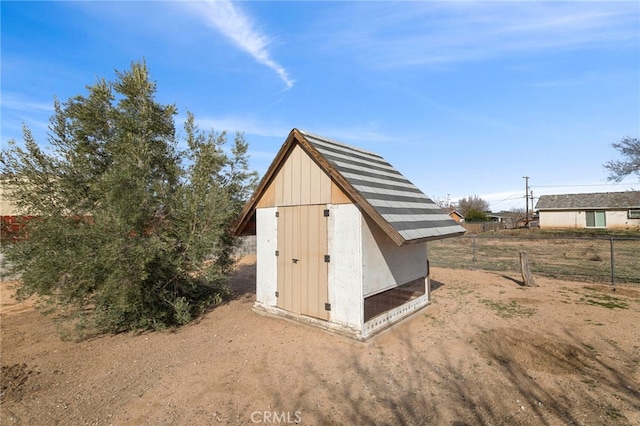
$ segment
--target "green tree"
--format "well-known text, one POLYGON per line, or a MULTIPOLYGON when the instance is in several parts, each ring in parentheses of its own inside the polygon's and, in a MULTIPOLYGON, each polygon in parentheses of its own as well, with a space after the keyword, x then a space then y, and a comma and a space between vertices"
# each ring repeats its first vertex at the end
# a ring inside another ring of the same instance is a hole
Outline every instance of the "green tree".
POLYGON ((237 134, 229 155, 225 153, 226 133, 202 132, 195 125, 193 115, 189 113, 185 125, 185 144, 176 135, 174 117, 177 112, 175 105, 161 105, 155 101, 156 85, 150 78, 146 63, 132 63, 130 71, 116 73, 116 80, 109 82, 101 79, 88 88, 87 96, 75 96, 64 103, 54 102, 55 111, 50 121, 49 149, 42 149, 24 126, 24 148, 12 140, 1 154, 0 163, 17 205, 23 213, 37 217, 25 223, 22 240, 3 247, 7 259, 22 276, 18 294, 24 297, 35 294, 57 306, 83 313, 85 322, 104 332, 157 328, 187 323, 204 309, 227 297, 226 277, 233 266, 233 253, 238 241, 231 235, 230 228, 258 177, 248 169, 247 154, 248 145, 241 133, 237 134))
POLYGON ((619 182, 627 176, 633 173, 637 174, 640 178, 640 139, 628 137, 624 137, 620 142, 614 143, 613 142, 612 147, 618 150, 627 159, 624 161, 610 161, 605 163, 604 167, 609 170, 610 174, 607 179, 619 182))
POLYGON ((467 211, 467 213, 465 216, 465 221, 470 222, 488 221, 488 219, 487 214, 483 211, 478 210, 473 208, 472 208, 467 211))

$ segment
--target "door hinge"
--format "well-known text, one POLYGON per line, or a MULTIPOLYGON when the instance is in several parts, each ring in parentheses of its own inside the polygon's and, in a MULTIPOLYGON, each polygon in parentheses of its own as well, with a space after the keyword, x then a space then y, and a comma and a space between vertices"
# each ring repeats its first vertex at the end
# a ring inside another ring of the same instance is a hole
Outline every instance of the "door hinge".
POLYGON ((279 297, 279 293, 277 290, 275 293, 275 297, 279 297))
POLYGON ((275 250, 275 256, 279 256, 279 251, 277 250, 275 250))
POLYGON ((330 261, 330 255, 324 255, 324 262, 329 263, 330 261))
POLYGON ((324 217, 329 217, 330 215, 330 211, 329 209, 325 209, 324 212, 324 217))
POLYGON ((275 213, 275 217, 278 218, 279 217, 279 213, 277 210, 275 213))
POLYGON ((325 303, 325 310, 327 311, 331 311, 331 304, 329 303, 325 303))

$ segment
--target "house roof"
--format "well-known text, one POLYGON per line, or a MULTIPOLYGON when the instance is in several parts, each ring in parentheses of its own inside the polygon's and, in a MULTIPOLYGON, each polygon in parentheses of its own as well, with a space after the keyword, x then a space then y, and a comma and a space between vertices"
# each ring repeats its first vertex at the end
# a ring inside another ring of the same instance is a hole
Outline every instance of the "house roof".
POLYGON ((378 224, 387 235, 398 245, 457 236, 464 233, 465 229, 456 223, 451 217, 405 177, 378 154, 350 146, 303 130, 293 129, 260 183, 256 191, 244 208, 234 230, 235 235, 240 235, 249 224, 258 201, 271 182, 293 146, 297 143, 349 198, 366 214, 378 224))
POLYGON ((640 191, 626 191, 624 192, 590 193, 574 194, 541 195, 537 204, 536 208, 541 211, 546 210, 567 210, 590 209, 621 209, 640 208, 640 191))

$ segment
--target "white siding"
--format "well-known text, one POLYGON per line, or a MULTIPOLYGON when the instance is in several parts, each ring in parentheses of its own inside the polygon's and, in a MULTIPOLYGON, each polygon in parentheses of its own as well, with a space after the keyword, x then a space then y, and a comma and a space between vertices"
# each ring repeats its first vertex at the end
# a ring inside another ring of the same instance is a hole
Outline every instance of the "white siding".
POLYGON ((584 228, 586 225, 586 219, 584 212, 572 211, 539 211, 539 225, 541 229, 558 228, 584 228))
POLYGON ((606 211, 606 220, 607 228, 626 229, 640 229, 640 219, 630 219, 628 216, 628 210, 620 210, 616 211, 606 211))
POLYGON ((277 220, 275 216, 276 208, 263 208, 256 209, 257 233, 256 253, 257 257, 256 286, 256 304, 263 304, 269 306, 276 306, 277 302, 275 295, 277 288, 277 257, 274 255, 277 248, 277 220))
POLYGON ((329 292, 329 301, 331 305, 330 321, 354 330, 358 333, 362 330, 364 313, 362 286, 362 243, 361 239, 362 215, 358 207, 352 204, 343 204, 329 206, 330 214, 328 225, 328 246, 331 259, 328 272, 329 292))
POLYGON ((362 252, 364 297, 404 284, 417 279, 427 277, 427 247, 425 243, 410 244, 398 247, 372 220, 365 220, 362 227, 362 252))
MULTIPOLYGON (((575 228, 577 229, 586 228, 586 217, 585 210, 570 210, 566 211, 539 211, 539 225, 541 229, 562 228, 575 228)), ((628 219, 628 210, 611 210, 606 212, 606 229, 634 229, 640 227, 640 219, 628 219)))

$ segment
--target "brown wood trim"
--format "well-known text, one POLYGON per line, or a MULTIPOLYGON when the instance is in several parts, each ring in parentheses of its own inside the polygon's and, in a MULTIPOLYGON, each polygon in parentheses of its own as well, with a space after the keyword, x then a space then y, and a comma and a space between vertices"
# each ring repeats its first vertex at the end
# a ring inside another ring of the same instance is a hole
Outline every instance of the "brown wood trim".
POLYGON ((288 155, 290 150, 295 143, 295 133, 297 133, 296 128, 290 132, 290 133, 285 142, 280 149, 271 165, 261 180, 250 199, 248 200, 240 214, 238 219, 233 227, 233 234, 237 236, 241 235, 248 222, 250 221, 252 214, 259 200, 268 186, 269 186, 279 170, 284 160, 288 155))

